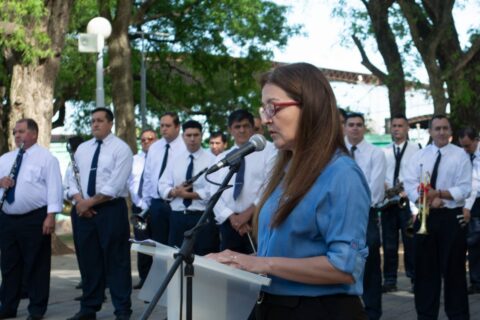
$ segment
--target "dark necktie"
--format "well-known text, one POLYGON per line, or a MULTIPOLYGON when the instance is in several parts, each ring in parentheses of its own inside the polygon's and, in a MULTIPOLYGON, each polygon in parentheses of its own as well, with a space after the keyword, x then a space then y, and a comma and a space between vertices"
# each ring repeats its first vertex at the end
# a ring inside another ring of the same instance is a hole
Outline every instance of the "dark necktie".
POLYGON ((22 147, 22 149, 19 149, 19 152, 15 161, 16 161, 16 167, 12 178, 15 182, 15 184, 10 188, 5 192, 7 192, 6 199, 7 203, 11 204, 14 202, 15 198, 15 189, 17 184, 16 182, 21 165, 23 157, 25 151, 22 147))
POLYGON ((434 165, 431 177, 430 184, 433 189, 436 189, 436 182, 438 174, 438 169, 441 158, 441 154, 439 150, 438 153, 435 163, 434 164, 434 165))
POLYGON ((399 146, 395 147, 394 146, 395 154, 395 166, 393 179, 393 183, 394 187, 398 182, 398 178, 400 169, 401 160, 402 158, 408 143, 406 140, 403 147, 401 151, 399 146))
POLYGON ((357 147, 355 146, 351 146, 350 153, 352 158, 355 160, 355 150, 357 150, 357 147))
POLYGON ((165 147, 165 151, 162 163, 161 168, 159 175, 159 179, 160 179, 166 167, 168 160, 168 156, 170 145, 167 143, 165 147))
POLYGON ((473 162, 476 156, 474 155, 476 154, 470 154, 470 159, 473 165, 473 162))
POLYGON ((234 188, 233 195, 234 200, 238 200, 237 199, 240 195, 243 188, 244 183, 245 169, 245 160, 243 157, 240 162, 240 166, 238 171, 236 175, 234 188))
POLYGON ((91 197, 93 197, 96 193, 96 176, 98 164, 99 155, 101 146, 102 144, 102 140, 97 140, 96 143, 98 144, 96 149, 92 160, 87 189, 87 194, 91 197))
MULTIPOLYGON (((191 155, 188 157, 190 158, 190 162, 187 168, 186 175, 186 180, 184 181, 187 181, 192 178, 193 172, 194 161, 194 157, 195 156, 191 155)), ((185 208, 188 208, 192 203, 192 199, 185 199, 184 198, 183 203, 185 206, 185 208)))
POLYGON ((144 177, 144 173, 146 161, 147 153, 145 156, 144 168, 143 168, 140 181, 137 193, 138 197, 141 198, 143 197, 143 189, 144 177))

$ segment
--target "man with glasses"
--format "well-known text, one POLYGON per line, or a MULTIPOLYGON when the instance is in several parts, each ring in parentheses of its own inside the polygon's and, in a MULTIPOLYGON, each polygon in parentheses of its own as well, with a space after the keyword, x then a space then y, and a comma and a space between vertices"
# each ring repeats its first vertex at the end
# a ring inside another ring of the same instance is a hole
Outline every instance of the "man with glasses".
POLYGON ((378 211, 375 207, 384 199, 384 186, 386 166, 386 162, 384 154, 380 149, 367 142, 364 138, 366 130, 363 114, 359 113, 350 113, 346 115, 345 124, 345 144, 352 157, 363 171, 370 189, 372 201, 367 229, 367 238, 366 243, 369 249, 369 254, 366 261, 364 276, 364 292, 362 296, 368 316, 370 320, 375 320, 380 318, 382 313, 382 283, 381 270, 380 247, 381 243, 380 236, 378 211))
MULTIPOLYGON (((245 157, 240 166, 239 170, 232 178, 229 184, 235 186, 224 191, 214 209, 217 222, 220 226, 221 242, 220 246, 221 250, 230 249, 239 252, 246 253, 250 253, 254 252, 253 244, 250 240, 248 235, 251 229, 250 222, 252 216, 255 208, 255 203, 262 187, 268 176, 269 170, 273 164, 276 153, 273 147, 267 147, 262 151, 254 152, 245 157)), ((240 109, 231 113, 228 118, 228 126, 229 134, 233 137, 235 144, 232 148, 219 155, 215 161, 219 161, 224 158, 227 154, 234 151, 243 145, 248 142, 253 133, 254 121, 253 116, 250 112, 240 109)), ((229 169, 223 168, 210 176, 210 180, 221 183, 227 174, 229 169)), ((218 187, 212 185, 212 195, 217 191, 218 187)))
MULTIPOLYGON (((133 157, 132 171, 129 178, 128 183, 130 195, 132 202, 132 214, 138 214, 142 211, 143 199, 143 186, 144 180, 143 176, 145 165, 145 161, 150 147, 157 139, 157 135, 155 131, 151 129, 145 129, 141 135, 141 151, 133 157)), ((140 278, 139 283, 133 286, 133 289, 141 289, 149 272, 152 261, 151 256, 139 253, 137 255, 137 266, 140 278)), ((136 240, 143 240, 151 238, 151 233, 150 226, 147 224, 146 230, 140 230, 136 228, 133 229, 136 240)))

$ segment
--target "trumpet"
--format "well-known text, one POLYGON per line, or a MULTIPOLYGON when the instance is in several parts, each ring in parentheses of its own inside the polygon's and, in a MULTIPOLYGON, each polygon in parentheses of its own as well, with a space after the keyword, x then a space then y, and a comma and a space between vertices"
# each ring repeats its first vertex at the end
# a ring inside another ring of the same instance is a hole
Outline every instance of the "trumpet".
MULTIPOLYGON (((12 179, 18 174, 18 164, 19 160, 23 155, 25 152, 24 145, 23 141, 19 147, 19 151, 16 157, 11 169, 8 177, 12 179)), ((3 207, 4 201, 6 200, 7 194, 11 187, 5 189, 1 199, 0 200, 0 211, 3 207)))
POLYGON ((396 205, 401 209, 405 208, 408 204, 408 198, 405 197, 401 195, 404 191, 403 182, 399 183, 393 187, 386 190, 384 199, 380 204, 378 208, 382 211, 396 205))
MULTIPOLYGON (((417 234, 428 235, 427 224, 427 220, 429 213, 428 193, 430 188, 430 174, 427 170, 424 175, 422 173, 422 181, 419 187, 419 206, 420 204, 419 212, 421 223, 420 228, 417 232, 417 234)), ((423 171, 423 165, 421 165, 421 171, 423 171)))

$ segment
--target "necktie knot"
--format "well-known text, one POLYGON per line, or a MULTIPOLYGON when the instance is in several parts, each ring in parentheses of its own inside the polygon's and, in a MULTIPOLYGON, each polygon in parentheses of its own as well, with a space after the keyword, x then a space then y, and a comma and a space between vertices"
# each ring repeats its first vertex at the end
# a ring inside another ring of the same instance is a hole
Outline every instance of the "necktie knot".
POLYGON ((350 150, 350 154, 353 159, 355 159, 355 151, 357 150, 357 146, 353 145, 354 146, 351 146, 350 150))

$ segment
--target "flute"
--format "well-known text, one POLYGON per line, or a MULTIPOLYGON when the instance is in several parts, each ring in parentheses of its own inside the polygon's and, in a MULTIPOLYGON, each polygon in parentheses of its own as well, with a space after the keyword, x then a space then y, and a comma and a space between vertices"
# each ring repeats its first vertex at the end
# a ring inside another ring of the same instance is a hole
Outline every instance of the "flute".
MULTIPOLYGON (((19 151, 17 155, 10 171, 10 173, 8 177, 12 179, 17 175, 19 158, 20 159, 22 157, 25 152, 24 147, 24 143, 22 142, 19 148, 19 151)), ((4 192, 0 201, 0 211, 3 207, 4 202, 6 199, 8 191, 13 187, 7 187, 9 188, 5 188, 4 192)))
POLYGON ((73 173, 77 188, 82 198, 83 198, 83 193, 81 185, 79 169, 74 157, 74 154, 70 144, 71 143, 67 143, 66 147, 69 154, 71 160, 71 164, 73 173))

